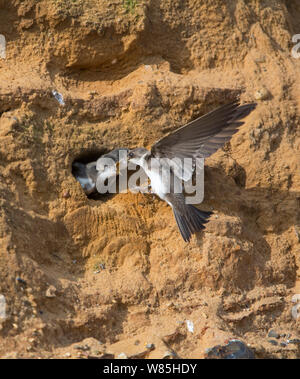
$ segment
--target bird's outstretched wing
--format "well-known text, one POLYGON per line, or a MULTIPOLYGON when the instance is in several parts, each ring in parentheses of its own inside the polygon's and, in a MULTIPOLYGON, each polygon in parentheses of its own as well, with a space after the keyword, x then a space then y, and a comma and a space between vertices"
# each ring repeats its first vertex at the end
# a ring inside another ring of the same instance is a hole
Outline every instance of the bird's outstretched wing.
MULTIPOLYGON (((180 158, 178 159, 200 157, 204 158, 211 155, 224 145, 225 142, 229 141, 232 136, 244 122, 239 121, 251 113, 255 108, 257 103, 252 103, 241 105, 236 101, 220 107, 206 114, 183 126, 160 140, 151 147, 151 156, 157 158, 169 158, 167 159, 180 158)), ((174 173, 184 180, 188 180, 191 173, 183 176, 176 172, 174 173)))

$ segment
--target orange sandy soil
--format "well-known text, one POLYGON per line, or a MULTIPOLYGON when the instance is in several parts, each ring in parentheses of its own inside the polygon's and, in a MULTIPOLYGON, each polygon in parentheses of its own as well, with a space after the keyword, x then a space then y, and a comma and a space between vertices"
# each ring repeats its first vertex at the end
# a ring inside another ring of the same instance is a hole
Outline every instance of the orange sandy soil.
POLYGON ((240 339, 252 348, 257 358, 300 358, 300 344, 283 346, 279 343, 299 336, 299 320, 292 316, 292 297, 300 292, 300 60, 292 57, 292 36, 300 32, 300 4, 298 0, 163 0, 108 0, 0 0, 0 32, 7 40, 6 58, 0 60, 0 293, 5 296, 7 317, 0 320, 0 356, 4 358, 64 358, 118 356, 154 358, 172 357, 201 358, 206 356, 206 350, 231 338, 240 339), (242 101, 258 101, 257 108, 228 144, 206 160, 204 210, 215 211, 205 231, 193 237, 190 244, 183 243, 169 206, 151 195, 119 194, 98 200, 88 199, 70 172, 75 158, 91 158, 117 147, 151 146, 155 141, 188 121, 234 99, 238 94, 242 101), (267 335, 271 328, 283 335, 274 346, 267 335), (65 106, 60 106, 52 94, 53 89, 64 95, 65 106), (188 330, 186 320, 193 321, 194 332, 188 330), (152 351, 144 346, 154 344, 152 351))

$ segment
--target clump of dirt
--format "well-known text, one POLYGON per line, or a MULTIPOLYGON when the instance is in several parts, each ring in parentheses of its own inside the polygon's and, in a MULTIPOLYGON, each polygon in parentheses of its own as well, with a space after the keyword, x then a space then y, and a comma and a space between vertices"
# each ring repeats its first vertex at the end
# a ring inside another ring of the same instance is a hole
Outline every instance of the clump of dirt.
POLYGON ((297 0, 206 1, 154 0, 127 1, 117 0, 104 1, 15 0, 0 2, 0 33, 6 37, 6 59, 0 59, 0 289, 1 298, 0 339, 0 357, 116 357, 122 353, 129 357, 161 358, 166 357, 200 358, 206 356, 206 349, 225 344, 232 338, 243 340, 258 357, 300 357, 298 303, 300 295, 300 212, 300 95, 299 78, 300 60, 292 57, 292 35, 300 32, 300 7, 297 0), (238 97, 243 101, 258 101, 258 106, 230 142, 206 161, 204 209, 215 212, 206 228, 187 244, 182 241, 170 208, 164 203, 147 195, 127 193, 96 200, 87 198, 72 174, 72 162, 80 157, 88 157, 120 147, 151 146, 155 141, 186 122, 238 97), (62 104, 53 95, 53 90, 62 95, 62 104), (276 338, 268 337, 269 329, 276 330, 276 338))

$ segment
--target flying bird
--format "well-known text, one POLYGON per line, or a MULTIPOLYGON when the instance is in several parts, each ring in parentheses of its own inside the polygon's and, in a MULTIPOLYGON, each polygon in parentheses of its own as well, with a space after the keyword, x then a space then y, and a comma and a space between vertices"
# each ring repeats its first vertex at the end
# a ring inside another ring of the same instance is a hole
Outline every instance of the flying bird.
POLYGON ((249 103, 241 106, 238 101, 220 107, 208 113, 181 127, 174 132, 162 138, 153 145, 150 152, 144 148, 136 148, 128 151, 128 161, 133 163, 142 167, 150 180, 152 193, 157 195, 171 206, 180 232, 185 242, 189 242, 193 234, 205 228, 204 225, 208 220, 212 213, 200 210, 191 204, 186 204, 184 193, 176 193, 173 183, 177 180, 187 181, 192 177, 193 173, 192 169, 183 171, 181 167, 174 165, 167 167, 166 160, 160 160, 160 158, 167 158, 171 160, 177 159, 192 158, 192 159, 209 157, 227 142, 237 132, 239 127, 244 124, 241 120, 252 112, 256 108, 256 103, 249 103), (159 162, 163 161, 160 168, 162 173, 168 168, 171 176, 159 175, 157 170, 153 170, 151 164, 151 158, 156 158, 159 162))

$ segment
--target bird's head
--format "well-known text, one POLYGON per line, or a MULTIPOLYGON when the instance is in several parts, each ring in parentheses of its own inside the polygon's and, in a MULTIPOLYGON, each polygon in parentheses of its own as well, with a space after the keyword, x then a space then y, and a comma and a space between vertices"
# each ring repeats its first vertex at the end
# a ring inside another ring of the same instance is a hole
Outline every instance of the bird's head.
POLYGON ((144 158, 149 152, 147 149, 143 148, 134 148, 136 149, 129 150, 127 154, 127 157, 128 161, 138 165, 141 165, 142 167, 142 162, 144 158))

